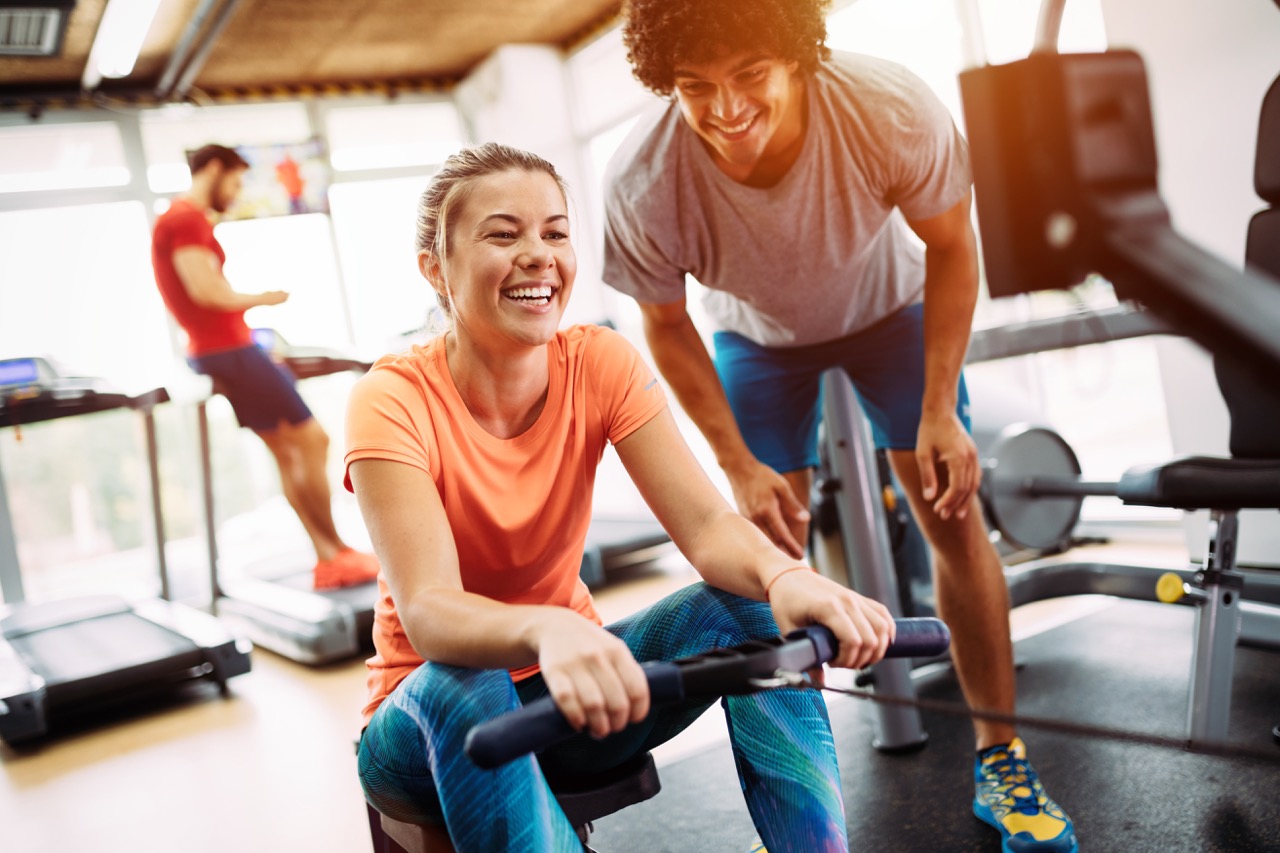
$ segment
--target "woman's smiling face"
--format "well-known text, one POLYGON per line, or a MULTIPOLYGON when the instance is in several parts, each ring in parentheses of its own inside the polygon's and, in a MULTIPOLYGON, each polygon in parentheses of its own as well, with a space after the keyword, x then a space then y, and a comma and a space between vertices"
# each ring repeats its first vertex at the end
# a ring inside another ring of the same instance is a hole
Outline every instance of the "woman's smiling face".
POLYGON ((419 253, 420 267, 436 289, 448 296, 456 328, 479 342, 503 340, 525 346, 547 344, 558 328, 576 276, 576 258, 570 239, 566 198, 554 177, 543 172, 510 169, 470 180, 450 222, 443 261, 429 252, 419 253))

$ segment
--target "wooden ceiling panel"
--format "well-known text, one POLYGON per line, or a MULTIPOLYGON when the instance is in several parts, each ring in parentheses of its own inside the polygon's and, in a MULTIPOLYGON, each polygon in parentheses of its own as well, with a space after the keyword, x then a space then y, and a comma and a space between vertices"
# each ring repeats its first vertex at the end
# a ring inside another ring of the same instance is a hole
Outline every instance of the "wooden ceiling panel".
MULTIPOLYGON (((204 0, 163 0, 132 74, 123 80, 102 81, 102 92, 148 92, 154 89, 197 12, 204 7, 207 25, 228 2, 236 4, 195 79, 195 88, 208 91, 319 84, 363 84, 402 81, 450 82, 461 78, 496 47, 506 43, 538 43, 565 46, 600 27, 616 16, 621 0, 217 0, 207 7, 204 0)), ((24 104, 24 97, 37 102, 49 92, 76 92, 107 0, 78 0, 69 22, 62 55, 49 58, 0 57, 0 108, 24 104)))
POLYGON ((358 0, 243 0, 196 82, 198 87, 211 89, 275 84, 371 82, 400 79, 455 79, 462 76, 501 43, 519 42, 560 44, 613 11, 614 0, 358 0))

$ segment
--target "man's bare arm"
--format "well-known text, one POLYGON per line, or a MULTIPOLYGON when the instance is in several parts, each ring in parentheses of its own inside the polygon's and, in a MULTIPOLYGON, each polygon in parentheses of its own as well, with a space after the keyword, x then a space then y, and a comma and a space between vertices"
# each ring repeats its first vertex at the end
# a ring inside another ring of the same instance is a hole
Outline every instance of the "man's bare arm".
POLYGON ((222 273, 216 255, 209 249, 198 246, 186 246, 176 250, 173 255, 175 271, 191 299, 202 308, 220 311, 240 311, 262 305, 275 305, 283 302, 289 297, 286 291, 269 291, 258 294, 246 294, 235 291, 222 273))
POLYGON ((955 514, 963 519, 982 476, 975 445, 955 415, 957 386, 970 337, 972 321, 979 291, 976 240, 970 216, 971 195, 967 194, 953 208, 931 219, 909 221, 909 225, 926 244, 926 275, 924 293, 925 380, 916 452, 925 500, 935 500, 934 508, 944 520, 955 514), (939 496, 937 466, 945 467, 948 477, 945 491, 939 496))
POLYGON ((777 546, 798 559, 804 552, 794 529, 801 529, 808 519, 807 510, 794 496, 788 483, 780 474, 759 461, 750 450, 743 438, 711 358, 682 300, 666 304, 640 303, 646 338, 656 364, 680 405, 709 443, 720 466, 728 477, 740 512, 759 526, 777 546))
POLYGON ((658 368, 682 407, 710 444, 719 465, 727 471, 755 460, 741 436, 713 363, 696 327, 687 313, 685 300, 666 304, 640 303, 646 339, 658 368))

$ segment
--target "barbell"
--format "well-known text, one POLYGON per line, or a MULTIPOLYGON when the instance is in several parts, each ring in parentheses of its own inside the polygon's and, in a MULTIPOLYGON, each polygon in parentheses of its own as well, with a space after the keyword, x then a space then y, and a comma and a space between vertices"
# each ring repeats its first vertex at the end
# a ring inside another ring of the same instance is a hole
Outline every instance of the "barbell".
POLYGON ((1001 431, 983 454, 983 477, 979 493, 989 525, 1011 544, 1023 548, 1045 551, 1065 547, 1078 521, 1084 498, 1094 496, 1117 496, 1117 483, 1082 480, 1079 461, 1069 445, 1059 434, 1045 427, 1015 423, 1001 431))

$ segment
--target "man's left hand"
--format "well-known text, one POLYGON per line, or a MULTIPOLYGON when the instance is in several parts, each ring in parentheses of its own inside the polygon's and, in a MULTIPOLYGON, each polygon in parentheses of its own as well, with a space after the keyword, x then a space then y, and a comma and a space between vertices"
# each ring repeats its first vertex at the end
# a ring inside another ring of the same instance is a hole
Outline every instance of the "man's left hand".
POLYGON ((944 520, 954 517, 964 519, 981 480, 981 470, 976 445, 954 412, 943 415, 922 417, 918 433, 915 454, 920 473, 923 498, 933 502, 933 509, 944 520), (945 477, 945 488, 939 497, 939 471, 945 477))

